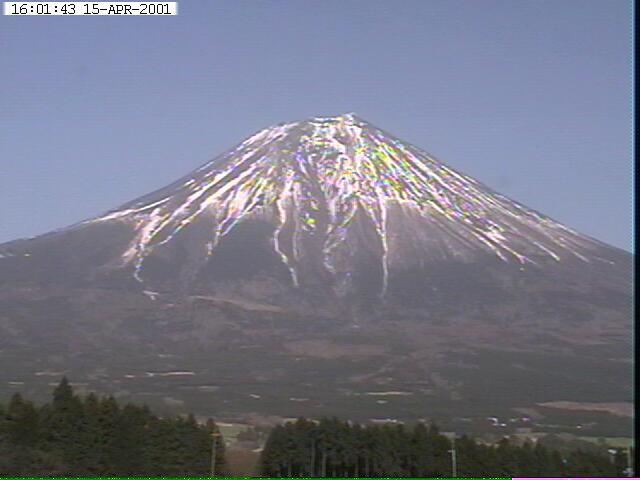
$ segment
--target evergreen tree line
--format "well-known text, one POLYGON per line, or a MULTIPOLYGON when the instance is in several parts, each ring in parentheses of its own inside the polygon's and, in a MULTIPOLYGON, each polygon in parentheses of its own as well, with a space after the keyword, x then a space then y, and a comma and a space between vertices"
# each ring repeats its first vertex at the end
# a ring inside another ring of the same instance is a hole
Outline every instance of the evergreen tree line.
POLYGON ((302 419, 275 427, 268 438, 261 456, 260 464, 263 476, 283 477, 452 477, 452 450, 455 450, 457 470, 456 476, 467 477, 608 477, 621 476, 626 465, 623 453, 610 456, 607 452, 579 451, 561 453, 539 444, 526 443, 518 446, 504 439, 495 445, 485 445, 465 436, 455 439, 455 443, 439 432, 437 427, 420 424, 408 429, 402 425, 364 426, 334 419, 325 419, 315 422, 302 419))
MULTIPOLYGON (((99 397, 94 394, 81 397, 74 393, 65 377, 54 390, 52 401, 39 407, 18 394, 14 394, 7 406, 0 405, 0 475, 58 475, 107 476, 130 475, 158 476, 181 475, 208 475, 210 471, 213 441, 212 433, 219 433, 215 423, 210 419, 205 426, 198 424, 193 416, 183 417, 161 418, 151 413, 147 407, 128 404, 122 406, 112 397, 99 397)), ((223 473, 225 468, 223 437, 217 437, 216 460, 216 473, 223 473)))

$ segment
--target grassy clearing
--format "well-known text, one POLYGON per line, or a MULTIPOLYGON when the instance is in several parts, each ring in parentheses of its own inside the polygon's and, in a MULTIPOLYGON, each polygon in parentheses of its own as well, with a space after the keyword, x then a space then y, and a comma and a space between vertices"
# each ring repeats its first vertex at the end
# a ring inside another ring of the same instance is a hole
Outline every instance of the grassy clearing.
POLYGON ((241 424, 226 423, 218 423, 217 425, 225 440, 229 444, 234 444, 237 440, 237 435, 245 430, 249 429, 249 425, 241 424))
POLYGON ((611 447, 618 448, 626 448, 633 445, 633 439, 629 437, 579 437, 580 440, 588 441, 592 443, 601 444, 603 443, 611 447))

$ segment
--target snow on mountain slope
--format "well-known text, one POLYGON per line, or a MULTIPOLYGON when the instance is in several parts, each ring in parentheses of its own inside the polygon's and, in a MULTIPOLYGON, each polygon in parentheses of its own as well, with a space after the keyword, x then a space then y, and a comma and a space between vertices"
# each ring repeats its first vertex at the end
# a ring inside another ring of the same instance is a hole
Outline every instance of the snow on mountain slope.
POLYGON ((201 249, 202 265, 215 253, 220 240, 242 222, 250 218, 266 220, 275 226, 271 243, 296 285, 300 280, 301 263, 316 261, 339 282, 346 282, 351 273, 353 252, 363 248, 362 242, 374 243, 382 273, 382 294, 386 288, 390 268, 405 261, 407 243, 423 262, 430 258, 463 260, 489 254, 503 261, 525 265, 550 260, 558 262, 568 258, 590 261, 591 254, 600 244, 491 190, 473 179, 450 168, 423 151, 398 139, 351 114, 276 125, 260 131, 178 182, 85 223, 124 222, 134 227, 136 236, 121 256, 121 265, 133 265, 135 278, 144 282, 144 265, 147 258, 178 238, 197 221, 205 221, 210 232, 201 249), (362 227, 357 232, 356 219, 369 226, 374 238, 363 239, 362 227))
POLYGON ((19 381, 49 395, 49 379, 38 373, 52 368, 88 385, 95 391, 126 391, 141 401, 180 397, 191 411, 287 415, 341 415, 347 418, 422 418, 426 412, 446 418, 485 414, 513 415, 509 408, 538 408, 540 401, 627 402, 631 400, 631 255, 582 235, 495 192, 410 145, 350 114, 283 124, 260 131, 231 150, 170 185, 95 218, 39 236, 0 244, 0 351, 8 367, 0 378, 0 395, 12 393, 9 382, 19 381), (358 393, 378 391, 410 392, 383 404, 358 393), (192 382, 167 383, 167 377, 144 372, 193 372, 192 382), (292 404, 290 398, 307 398, 311 401, 292 404), (200 388, 215 387, 215 395, 200 388))

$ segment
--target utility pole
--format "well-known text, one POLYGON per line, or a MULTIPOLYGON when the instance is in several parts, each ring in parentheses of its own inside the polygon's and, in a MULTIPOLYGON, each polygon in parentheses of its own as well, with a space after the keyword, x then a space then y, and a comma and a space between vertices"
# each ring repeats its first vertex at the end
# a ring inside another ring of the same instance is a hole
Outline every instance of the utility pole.
POLYGON ((311 455, 310 472, 310 476, 313 477, 315 476, 316 450, 316 445, 315 438, 312 437, 311 444, 311 455))
POLYGON ((451 455, 452 467, 452 477, 457 477, 457 461, 455 445, 455 432, 452 437, 452 447, 449 451, 451 455))
POLYGON ((211 477, 215 477, 216 458, 217 449, 217 445, 218 439, 221 435, 219 432, 215 431, 211 433, 212 439, 211 465, 211 470, 210 475, 211 477))

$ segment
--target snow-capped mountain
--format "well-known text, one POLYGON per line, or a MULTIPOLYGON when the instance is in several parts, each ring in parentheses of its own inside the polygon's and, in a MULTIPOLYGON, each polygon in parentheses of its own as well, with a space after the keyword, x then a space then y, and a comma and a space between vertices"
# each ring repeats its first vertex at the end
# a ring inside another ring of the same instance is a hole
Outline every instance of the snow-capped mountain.
POLYGON ((190 230, 198 230, 198 241, 189 244, 191 276, 197 275, 217 251, 219 243, 242 222, 258 219, 273 226, 270 236, 271 248, 289 272, 293 286, 305 281, 304 273, 324 273, 324 278, 330 278, 338 292, 348 290, 359 249, 372 250, 380 269, 380 295, 385 294, 391 270, 410 263, 450 259, 464 262, 487 256, 525 267, 543 262, 577 259, 586 262, 597 260, 597 251, 602 245, 489 189, 475 180, 447 166, 427 153, 350 114, 276 125, 259 131, 234 148, 194 171, 176 183, 74 227, 83 228, 106 222, 126 224, 135 234, 112 265, 132 269, 132 274, 140 283, 145 284, 145 261, 154 255, 162 255, 162 249, 191 235, 190 230))
MULTIPOLYGON (((60 316, 70 323, 53 330, 54 337, 96 349, 105 344, 136 349, 141 340, 155 348, 185 350, 179 338, 197 342, 213 357, 212 346, 233 345, 237 348, 286 352, 292 358, 312 359, 312 370, 331 358, 380 359, 378 367, 362 366, 336 382, 351 390, 358 381, 398 383, 407 391, 445 391, 468 396, 455 382, 439 380, 445 357, 481 348, 541 351, 579 350, 586 345, 610 345, 618 362, 630 343, 630 255, 579 233, 496 192, 425 152, 351 114, 279 124, 266 128, 172 184, 101 215, 45 235, 0 245, 0 329, 9 352, 26 342, 35 347, 60 316)), ((234 375, 275 379, 297 379, 292 361, 264 373, 264 358, 256 359, 234 375)), ((573 367, 570 381, 590 383, 589 372, 576 375, 573 367)), ((619 380, 610 390, 619 400, 627 389, 619 380)), ((596 398, 603 389, 594 386, 587 397, 596 398)), ((546 401, 558 400, 563 388, 559 387, 546 401)), ((310 392, 295 391, 293 397, 304 398, 310 392)))

